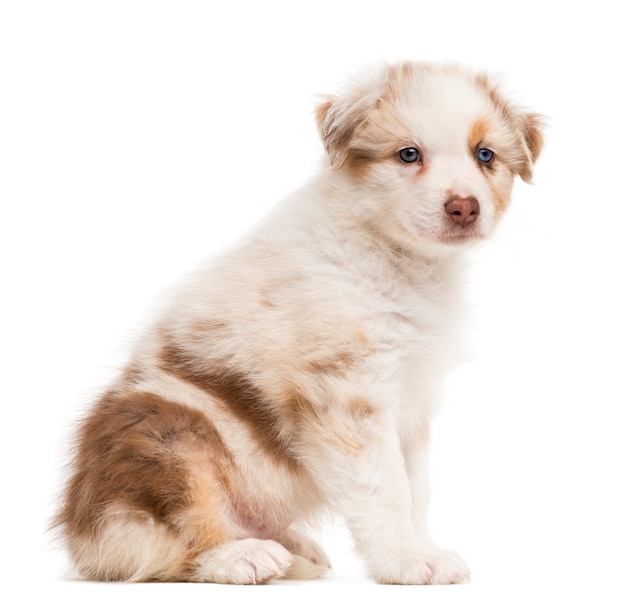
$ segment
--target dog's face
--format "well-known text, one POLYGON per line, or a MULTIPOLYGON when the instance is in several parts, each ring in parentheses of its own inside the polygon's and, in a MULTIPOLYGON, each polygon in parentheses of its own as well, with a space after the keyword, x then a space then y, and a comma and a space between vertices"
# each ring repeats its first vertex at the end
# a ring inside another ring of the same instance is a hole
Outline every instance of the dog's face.
POLYGON ((486 76, 471 72, 454 65, 440 66, 415 63, 404 63, 387 68, 368 81, 356 84, 342 95, 331 98, 317 108, 318 127, 332 166, 344 173, 358 193, 351 196, 351 209, 356 217, 402 246, 437 252, 489 235, 508 204, 514 178, 518 174, 524 181, 530 181, 534 162, 542 148, 541 117, 522 112, 506 101, 486 76))

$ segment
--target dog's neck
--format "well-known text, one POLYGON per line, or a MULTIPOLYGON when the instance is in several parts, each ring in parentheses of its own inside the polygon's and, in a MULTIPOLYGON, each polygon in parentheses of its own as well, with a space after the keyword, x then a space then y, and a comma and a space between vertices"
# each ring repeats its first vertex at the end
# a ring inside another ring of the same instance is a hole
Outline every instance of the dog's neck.
POLYGON ((360 192, 357 186, 351 185, 346 174, 329 170, 322 173, 293 195, 277 206, 256 232, 254 238, 261 237, 270 248, 280 241, 282 248, 291 248, 294 253, 315 254, 328 263, 339 265, 365 279, 384 279, 394 282, 404 281, 407 285, 413 287, 446 285, 453 286, 462 265, 463 246, 446 245, 417 240, 408 245, 392 238, 374 223, 359 219, 351 206, 360 192))

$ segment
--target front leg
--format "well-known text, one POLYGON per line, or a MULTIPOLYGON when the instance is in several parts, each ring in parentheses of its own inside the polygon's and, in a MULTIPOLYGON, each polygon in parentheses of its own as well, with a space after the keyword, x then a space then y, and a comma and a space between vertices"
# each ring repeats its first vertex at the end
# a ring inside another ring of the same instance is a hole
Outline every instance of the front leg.
POLYGON ((426 545, 432 545, 429 529, 428 513, 430 502, 429 453, 430 428, 426 426, 422 426, 411 431, 405 438, 403 445, 403 453, 407 476, 411 493, 412 522, 422 542, 426 545))
POLYGON ((430 501, 429 461, 429 449, 430 431, 428 427, 421 427, 414 431, 411 438, 403 445, 405 464, 411 493, 412 507, 412 522, 418 537, 424 547, 433 567, 432 583, 465 583, 469 581, 470 572, 462 559, 456 552, 439 548, 432 541, 429 530, 428 512, 430 501))
POLYGON ((301 445, 319 485, 325 492, 331 505, 343 515, 354 538, 356 551, 364 558, 370 576, 381 583, 415 584, 464 582, 467 577, 465 568, 432 546, 429 540, 424 539, 413 519, 413 498, 402 448, 392 413, 383 407, 369 403, 366 399, 354 397, 344 404, 325 407, 323 413, 315 411, 314 420, 307 420, 307 431, 301 445))

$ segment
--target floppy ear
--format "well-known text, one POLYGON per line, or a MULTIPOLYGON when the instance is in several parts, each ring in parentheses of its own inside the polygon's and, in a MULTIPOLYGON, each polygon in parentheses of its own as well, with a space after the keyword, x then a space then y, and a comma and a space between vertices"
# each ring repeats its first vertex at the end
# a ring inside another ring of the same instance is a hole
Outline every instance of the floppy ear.
POLYGON ((335 169, 339 169, 345 162, 348 156, 351 142, 358 127, 366 120, 368 112, 372 104, 372 99, 365 93, 354 93, 341 96, 331 96, 316 107, 316 117, 319 134, 330 160, 331 166, 335 169))
POLYGON ((541 152, 544 144, 543 130, 545 126, 545 118, 539 114, 533 113, 520 115, 519 122, 520 143, 524 155, 524 159, 518 172, 523 181, 528 182, 532 181, 533 166, 541 152))

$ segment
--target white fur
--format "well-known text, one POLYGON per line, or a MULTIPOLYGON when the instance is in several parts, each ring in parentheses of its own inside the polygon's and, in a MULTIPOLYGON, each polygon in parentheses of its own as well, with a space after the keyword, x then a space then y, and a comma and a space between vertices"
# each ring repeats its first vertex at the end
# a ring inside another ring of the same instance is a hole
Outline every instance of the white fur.
POLYGON ((430 420, 437 406, 440 378, 449 361, 460 314, 459 276, 463 269, 461 251, 469 244, 491 234, 514 179, 538 154, 536 127, 534 157, 528 149, 533 143, 524 127, 524 114, 507 105, 504 112, 477 75, 460 68, 410 64, 405 70, 389 68, 350 87, 342 96, 332 97, 318 112, 320 131, 330 158, 318 176, 284 202, 237 247, 193 276, 138 346, 131 363, 141 368, 141 378, 126 388, 165 396, 170 401, 200 410, 212 422, 237 465, 230 476, 224 518, 229 540, 198 555, 192 579, 251 584, 288 574, 290 565, 310 576, 321 574, 329 565, 324 552, 292 527, 328 509, 344 517, 371 577, 385 583, 457 583, 468 581, 469 571, 458 555, 438 549, 430 539, 427 524, 428 491, 427 454, 430 420), (162 365, 164 340, 172 341, 193 360, 191 368, 197 375, 217 370, 244 375, 262 395, 286 455, 299 463, 296 471, 255 438, 261 427, 237 415, 225 398, 162 365), (480 203, 480 217, 469 230, 452 226, 443 204, 451 197, 475 197, 480 203), (489 123, 483 145, 495 149, 498 163, 493 172, 479 165, 468 141, 474 126, 482 120, 489 123), (424 161, 419 165, 405 163, 385 149, 418 146, 424 161), (361 144, 371 154, 365 166, 349 163, 361 144))

